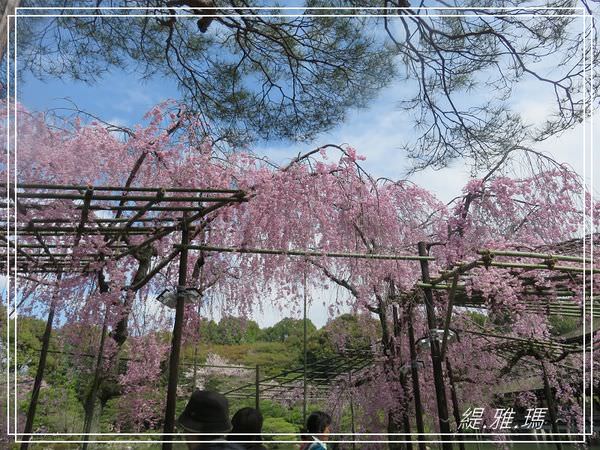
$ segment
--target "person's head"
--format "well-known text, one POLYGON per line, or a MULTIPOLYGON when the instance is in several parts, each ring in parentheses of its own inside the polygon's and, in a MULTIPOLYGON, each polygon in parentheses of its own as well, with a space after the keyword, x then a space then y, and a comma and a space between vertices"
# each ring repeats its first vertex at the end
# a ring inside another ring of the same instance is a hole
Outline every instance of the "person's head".
POLYGON ((234 415, 231 420, 233 428, 232 428, 231 433, 237 436, 230 436, 230 440, 250 441, 251 440, 260 440, 260 436, 253 436, 252 433, 262 433, 263 418, 262 414, 257 409, 246 407, 237 411, 234 415))
POLYGON ((331 421, 332 423, 331 417, 327 413, 320 411, 312 412, 307 419, 306 426, 306 433, 310 435, 316 435, 317 438, 321 440, 327 440, 330 432, 331 421))
MULTIPOLYGON (((183 412, 178 419, 178 425, 188 433, 221 433, 224 435, 230 431, 232 427, 229 417, 229 407, 227 399, 221 394, 215 392, 196 390, 191 396, 183 412)), ((216 436, 205 436, 205 440, 211 440, 216 438, 216 436)), ((197 438, 189 437, 188 440, 204 439, 198 436, 197 438)))

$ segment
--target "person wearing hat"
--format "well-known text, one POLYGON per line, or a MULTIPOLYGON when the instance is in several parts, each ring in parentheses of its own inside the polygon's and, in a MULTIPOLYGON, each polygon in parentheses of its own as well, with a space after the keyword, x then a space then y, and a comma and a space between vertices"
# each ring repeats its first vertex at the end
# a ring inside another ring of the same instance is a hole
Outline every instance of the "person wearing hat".
POLYGON ((206 441, 201 443, 187 442, 189 450, 245 450, 240 445, 226 441, 225 436, 233 427, 229 418, 229 406, 226 397, 216 392, 200 390, 194 391, 183 412, 178 419, 178 425, 187 433, 194 433, 190 436, 186 436, 186 441, 206 441), (218 434, 207 434, 208 433, 220 433, 218 434))

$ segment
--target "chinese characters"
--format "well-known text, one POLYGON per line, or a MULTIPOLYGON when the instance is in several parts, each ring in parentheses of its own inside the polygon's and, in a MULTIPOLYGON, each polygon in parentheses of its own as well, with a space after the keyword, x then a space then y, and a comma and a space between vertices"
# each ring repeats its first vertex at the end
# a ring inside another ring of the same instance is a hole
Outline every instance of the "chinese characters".
POLYGON ((485 409, 480 407, 468 408, 463 414, 457 430, 499 430, 522 429, 542 429, 548 408, 528 408, 525 417, 525 421, 522 425, 514 424, 515 412, 512 408, 496 408, 493 421, 489 424, 485 423, 484 415, 485 409))

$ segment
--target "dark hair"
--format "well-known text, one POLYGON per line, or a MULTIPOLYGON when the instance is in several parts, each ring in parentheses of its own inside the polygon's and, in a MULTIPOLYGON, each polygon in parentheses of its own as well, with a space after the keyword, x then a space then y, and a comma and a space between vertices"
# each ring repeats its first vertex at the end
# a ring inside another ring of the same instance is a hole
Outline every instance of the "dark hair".
POLYGON ((312 413, 311 413, 307 419, 305 433, 320 434, 324 432, 327 427, 331 425, 332 420, 329 414, 321 411, 317 411, 312 413))
POLYGON ((236 434, 239 436, 231 437, 231 440, 242 440, 246 441, 257 440, 261 440, 260 436, 244 435, 247 433, 261 433, 263 424, 263 416, 257 409, 246 407, 237 411, 234 415, 231 420, 233 427, 230 434, 236 434))

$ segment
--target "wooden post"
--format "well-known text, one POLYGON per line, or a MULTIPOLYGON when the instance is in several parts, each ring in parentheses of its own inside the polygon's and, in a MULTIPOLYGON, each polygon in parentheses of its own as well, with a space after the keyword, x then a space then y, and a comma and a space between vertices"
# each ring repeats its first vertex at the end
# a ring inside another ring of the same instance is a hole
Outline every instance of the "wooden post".
POLYGON ((194 349, 194 353, 193 370, 193 378, 192 389, 192 393, 196 390, 197 376, 197 344, 194 349))
POLYGON ((306 280, 306 268, 304 273, 303 288, 304 299, 303 320, 303 423, 306 424, 307 414, 307 303, 306 280))
POLYGON ((182 331, 184 319, 185 295, 185 291, 187 279, 187 273, 189 234, 189 229, 184 216, 182 223, 182 239, 179 267, 179 273, 176 308, 169 363, 169 373, 165 414, 163 443, 162 450, 171 450, 174 430, 175 430, 175 419, 180 352, 182 337, 182 331))
MULTIPOLYGON (((355 441, 355 421, 354 410, 352 390, 352 372, 350 371, 348 375, 349 381, 349 398, 351 418, 351 426, 352 440, 355 441)), ((352 441, 352 449, 355 450, 356 448, 356 443, 352 441)))
MULTIPOLYGON (((100 342, 95 365, 94 374, 91 386, 85 401, 84 410, 85 414, 84 421, 84 427, 83 434, 86 435, 90 434, 92 424, 97 393, 100 382, 100 373, 102 369, 102 363, 107 331, 108 313, 108 307, 105 312, 105 316, 103 322, 103 326, 101 330, 100 342)), ((86 450, 88 446, 88 442, 84 442, 82 445, 82 450, 86 450)))
POLYGON ((42 341, 42 345, 35 379, 32 392, 31 399, 28 410, 23 439, 21 446, 21 450, 25 450, 28 448, 30 436, 28 433, 32 433, 33 426, 41 385, 43 379, 49 347, 55 313, 60 281, 61 277, 61 273, 57 274, 57 285, 52 297, 45 329, 42 341))
POLYGON ((256 365, 255 382, 255 408, 256 410, 260 410, 260 370, 259 365, 256 365))
MULTIPOLYGON (((437 339, 433 339, 430 334, 431 354, 438 412, 438 417, 440 433, 449 435, 450 431, 447 403, 443 374, 442 362, 440 358, 441 352, 440 343, 437 339)), ((428 330, 430 331, 436 328, 436 324, 435 311, 433 303, 433 293, 430 287, 423 287, 427 318, 428 330)), ((421 258, 420 263, 423 283, 430 284, 430 279, 428 261, 421 258)), ((428 250, 426 242, 418 242, 418 248, 419 256, 428 256, 428 250)), ((450 450, 453 448, 452 443, 447 441, 442 443, 443 450, 450 450)), ((448 438, 448 436, 443 436, 442 439, 448 438)))
MULTIPOLYGON (((405 412, 403 415, 403 420, 404 432, 409 436, 411 436, 411 433, 410 422, 408 414, 405 412)), ((410 442, 406 442, 405 446, 407 450, 412 450, 413 448, 412 443, 410 442)))
MULTIPOLYGON (((541 362, 543 377, 544 388, 547 406, 550 417, 552 432, 553 434, 559 433, 557 423, 556 411, 554 407, 554 400, 552 391, 547 375, 544 362, 542 360, 541 362)), ((562 450, 562 446, 560 442, 556 442, 556 446, 557 450, 562 450)), ((558 436, 553 436, 553 440, 557 440, 558 436)))
MULTIPOLYGON (((445 358, 446 366, 449 380, 451 389, 451 399, 453 407, 453 412, 454 418, 456 422, 457 430, 460 425, 461 418, 460 413, 457 396, 456 390, 456 386, 454 381, 451 363, 448 358, 445 358)), ((459 442, 459 446, 460 450, 465 450, 465 446, 463 442, 459 442)))
POLYGON ((408 317, 407 316, 408 324, 409 345, 411 364, 411 375, 413 387, 413 395, 415 406, 415 413, 417 430, 419 434, 418 437, 418 442, 419 450, 426 450, 426 446, 424 442, 422 442, 424 430, 422 406, 420 395, 420 390, 417 365, 417 354, 416 350, 412 317, 413 313, 412 306, 409 306, 408 317))
MULTIPOLYGON (((409 402, 405 393, 408 392, 406 376, 404 373, 400 373, 399 377, 399 381, 405 394, 402 403, 402 424, 405 432, 409 437, 411 434, 410 422, 408 414, 408 410, 409 402)), ((401 323, 398 310, 399 310, 399 305, 393 303, 392 308, 393 332, 397 343, 400 338, 401 340, 401 323)), ((395 345, 392 349, 396 359, 402 362, 401 345, 395 345)), ((407 450, 412 450, 412 442, 406 442, 403 447, 407 450)), ((391 289, 392 298, 396 295, 392 284, 391 289)))
MULTIPOLYGON (((102 363, 106 336, 107 332, 109 309, 107 304, 105 311, 101 333, 99 347, 95 364, 94 373, 91 386, 85 401, 84 408, 85 415, 84 420, 84 427, 83 434, 86 435, 90 433, 94 412, 95 403, 100 381, 100 373, 102 369, 102 363)), ((105 279, 102 270, 98 274, 98 285, 100 293, 105 293, 109 291, 109 286, 105 279)), ((86 450, 88 446, 88 442, 84 442, 82 445, 82 450, 86 450)))

